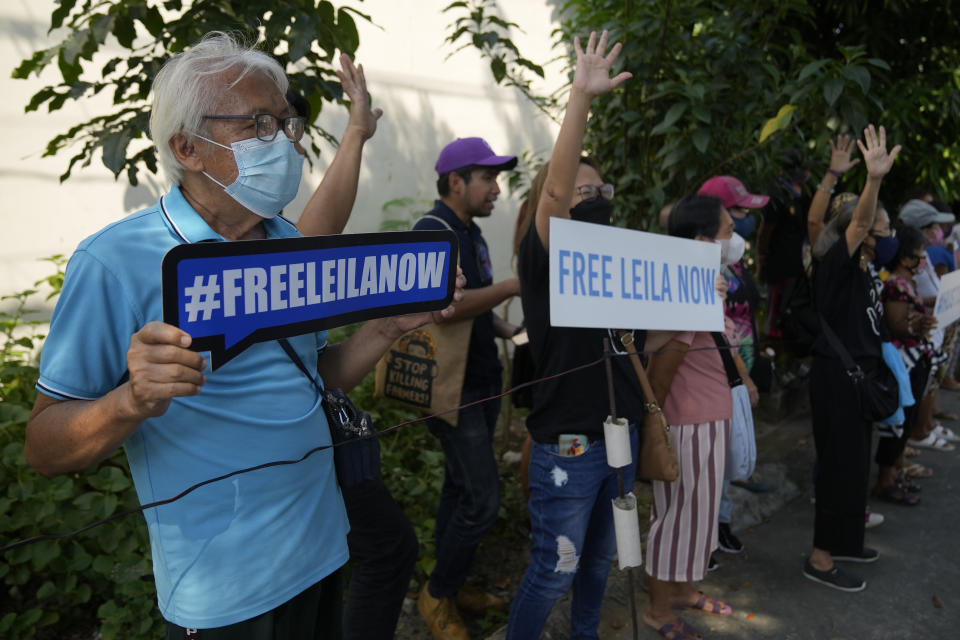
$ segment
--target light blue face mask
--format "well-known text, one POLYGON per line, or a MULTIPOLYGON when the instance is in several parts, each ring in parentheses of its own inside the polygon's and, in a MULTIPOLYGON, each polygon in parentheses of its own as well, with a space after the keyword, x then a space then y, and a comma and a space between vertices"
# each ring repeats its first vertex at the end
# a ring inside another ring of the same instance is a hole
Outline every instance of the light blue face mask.
POLYGON ((199 135, 197 137, 233 152, 238 171, 237 179, 229 185, 225 185, 204 171, 204 175, 223 188, 226 194, 251 211, 264 218, 273 218, 294 199, 298 191, 301 178, 303 158, 285 135, 279 132, 274 140, 267 142, 254 138, 234 142, 229 147, 199 135))

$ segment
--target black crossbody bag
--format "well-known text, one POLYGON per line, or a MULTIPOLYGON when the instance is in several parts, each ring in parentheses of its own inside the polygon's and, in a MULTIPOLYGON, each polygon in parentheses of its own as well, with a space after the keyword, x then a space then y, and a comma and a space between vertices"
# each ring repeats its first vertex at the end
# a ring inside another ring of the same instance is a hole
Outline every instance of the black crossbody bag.
POLYGON ((371 480, 380 478, 380 447, 371 416, 366 412, 359 410, 340 388, 321 388, 287 339, 277 340, 287 355, 312 383, 319 393, 334 444, 334 458, 339 485, 343 488, 349 488, 371 480))
POLYGON ((839 357, 857 392, 861 416, 871 422, 883 420, 894 414, 899 407, 899 386, 893 373, 882 359, 873 371, 864 371, 853 359, 826 321, 822 314, 818 314, 823 333, 832 349, 839 357))

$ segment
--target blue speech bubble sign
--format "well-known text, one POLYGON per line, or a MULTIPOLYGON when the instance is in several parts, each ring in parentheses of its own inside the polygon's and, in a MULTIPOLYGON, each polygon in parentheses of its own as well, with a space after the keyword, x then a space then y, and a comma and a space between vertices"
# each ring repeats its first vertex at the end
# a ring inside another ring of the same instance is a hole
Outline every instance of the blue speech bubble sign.
POLYGON ((211 368, 215 370, 253 344, 380 317, 443 309, 451 303, 455 287, 458 250, 457 235, 448 230, 320 236, 252 241, 181 244, 170 250, 163 258, 163 320, 184 330, 193 337, 191 350, 211 352, 211 368))

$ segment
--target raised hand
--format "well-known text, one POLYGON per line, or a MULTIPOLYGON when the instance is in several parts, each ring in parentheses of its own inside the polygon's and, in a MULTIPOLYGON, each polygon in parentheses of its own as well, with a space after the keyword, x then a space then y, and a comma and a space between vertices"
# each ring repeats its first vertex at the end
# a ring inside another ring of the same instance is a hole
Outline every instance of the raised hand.
POLYGON ((370 139, 375 133, 377 126, 377 122, 383 113, 382 108, 371 109, 371 97, 368 91, 362 65, 354 65, 347 54, 341 54, 340 59, 342 70, 335 71, 350 101, 350 111, 348 128, 354 128, 362 134, 364 140, 370 139))
POLYGON ((831 151, 830 169, 840 173, 845 173, 850 169, 860 163, 860 159, 855 159, 851 160, 850 156, 855 144, 855 139, 846 134, 838 134, 835 139, 830 139, 829 143, 831 151))
POLYGON ((623 72, 614 77, 610 77, 610 69, 619 54, 622 47, 619 43, 614 44, 609 53, 605 57, 604 52, 607 45, 609 34, 605 29, 600 36, 598 41, 596 32, 591 32, 586 49, 582 49, 579 37, 574 37, 574 47, 576 55, 576 65, 573 81, 573 87, 592 97, 610 92, 633 75, 629 72, 623 72))
POLYGON ((888 153, 886 147, 886 132, 884 127, 880 126, 878 132, 871 123, 864 131, 864 143, 858 140, 857 144, 863 157, 867 170, 868 176, 872 178, 882 178, 889 172, 893 165, 894 161, 901 149, 901 145, 897 145, 888 153))

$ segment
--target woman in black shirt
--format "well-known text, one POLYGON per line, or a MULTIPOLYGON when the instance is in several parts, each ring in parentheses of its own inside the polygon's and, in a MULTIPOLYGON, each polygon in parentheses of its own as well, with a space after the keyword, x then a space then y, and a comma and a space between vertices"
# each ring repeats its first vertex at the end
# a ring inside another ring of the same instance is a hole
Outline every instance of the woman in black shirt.
MULTIPOLYGON (((815 343, 810 389, 814 436, 819 465, 816 483, 816 505, 813 549, 803 568, 804 575, 811 580, 845 591, 861 591, 866 585, 864 580, 836 565, 835 561, 870 562, 878 558, 877 552, 863 545, 872 422, 862 418, 857 393, 837 354, 822 332, 815 343)), ((820 235, 814 247, 814 287, 815 305, 824 322, 836 335, 855 361, 867 372, 882 365, 881 342, 884 338, 883 308, 872 265, 877 238, 890 236, 889 220, 877 206, 879 188, 883 177, 889 172, 900 149, 899 145, 887 153, 885 129, 870 126, 864 132, 865 144, 857 141, 867 168, 867 179, 860 199, 850 199, 820 235)))

